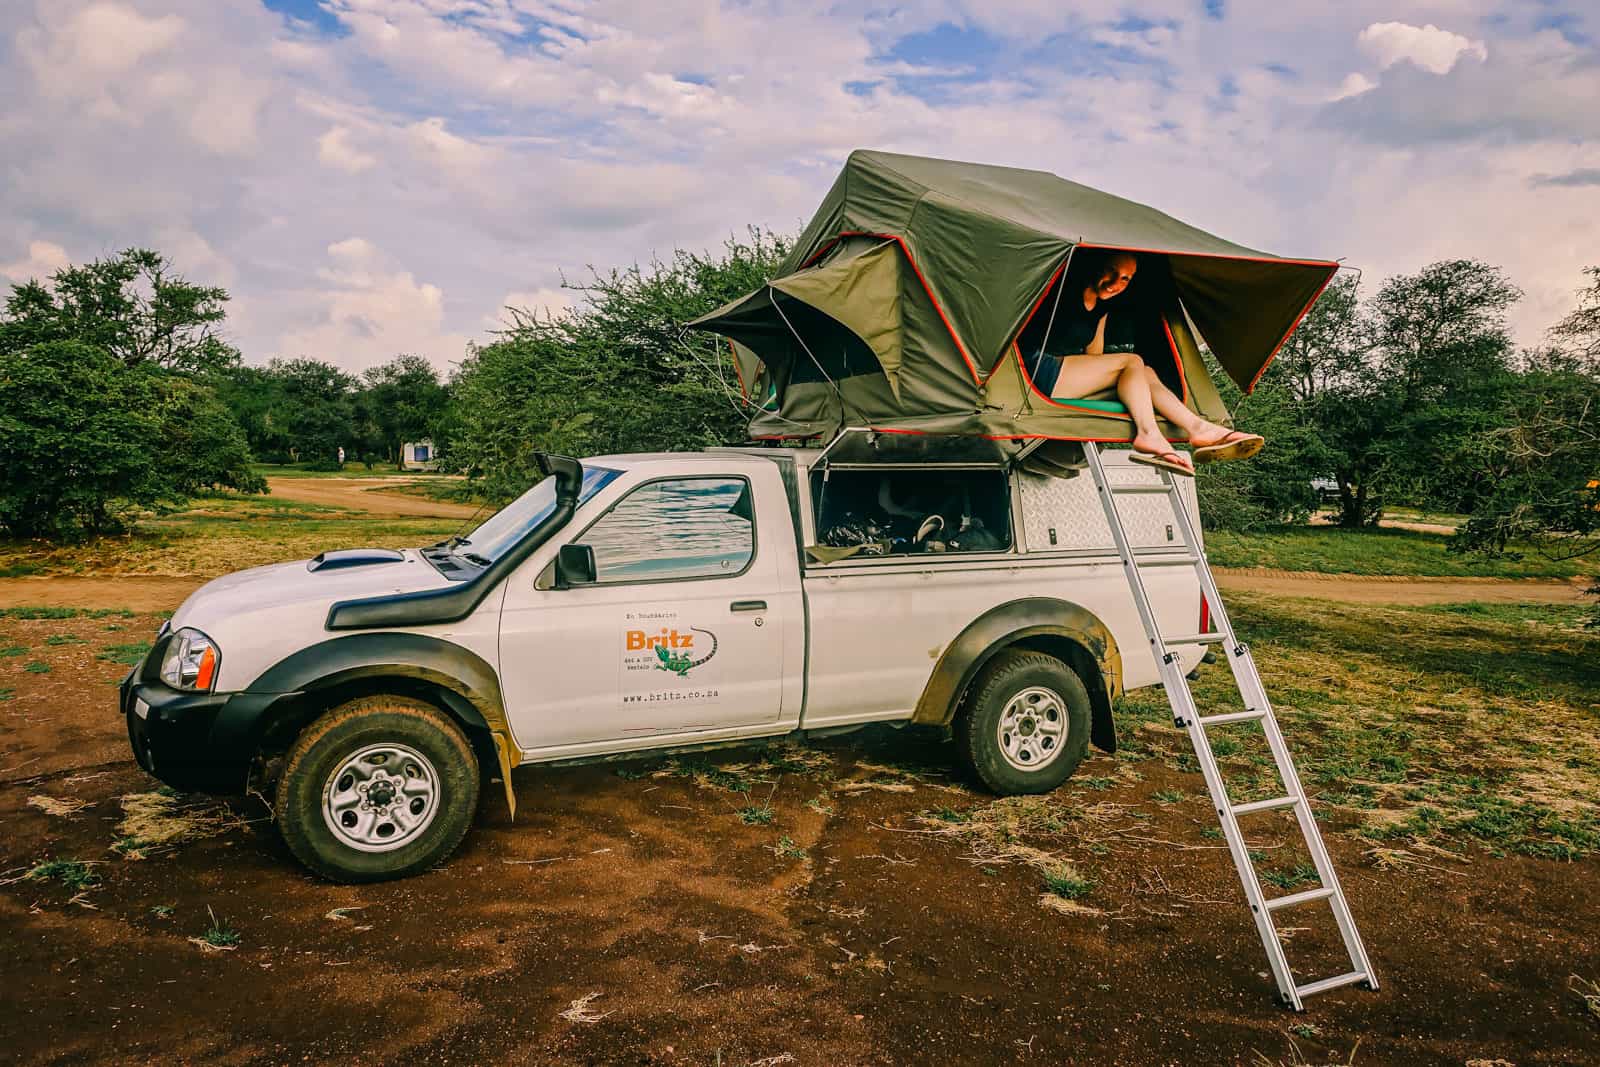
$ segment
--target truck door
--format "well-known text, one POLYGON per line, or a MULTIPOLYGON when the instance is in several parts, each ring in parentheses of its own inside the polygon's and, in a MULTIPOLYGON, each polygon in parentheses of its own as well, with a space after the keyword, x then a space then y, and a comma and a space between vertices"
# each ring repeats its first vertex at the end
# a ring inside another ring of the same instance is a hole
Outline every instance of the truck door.
POLYGON ((782 610, 778 552, 761 544, 788 532, 757 530, 750 481, 741 475, 660 478, 640 484, 571 541, 594 550, 596 582, 563 589, 535 590, 531 581, 514 581, 504 600, 500 636, 501 679, 506 708, 519 744, 525 749, 598 744, 670 734, 755 726, 777 721, 782 713, 785 626, 804 624, 782 610))

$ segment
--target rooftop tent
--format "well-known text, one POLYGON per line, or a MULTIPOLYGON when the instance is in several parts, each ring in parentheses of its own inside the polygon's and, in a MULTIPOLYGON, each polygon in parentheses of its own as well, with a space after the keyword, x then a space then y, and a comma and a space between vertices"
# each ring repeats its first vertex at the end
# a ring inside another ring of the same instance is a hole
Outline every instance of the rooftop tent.
POLYGON ((1248 391, 1338 268, 1331 262, 1281 259, 1225 241, 1140 204, 1041 172, 857 150, 770 284, 689 324, 728 337, 744 389, 753 406, 752 437, 829 437, 846 425, 912 432, 978 434, 1003 439, 1126 440, 1128 421, 1108 395, 1080 405, 1055 402, 1032 387, 1024 349, 1046 343, 1051 307, 1077 249, 1124 249, 1139 254, 1138 297, 1119 306, 1139 310, 1132 345, 1194 409, 1219 422, 1228 416, 1197 352, 1202 337, 1232 380, 1248 391))

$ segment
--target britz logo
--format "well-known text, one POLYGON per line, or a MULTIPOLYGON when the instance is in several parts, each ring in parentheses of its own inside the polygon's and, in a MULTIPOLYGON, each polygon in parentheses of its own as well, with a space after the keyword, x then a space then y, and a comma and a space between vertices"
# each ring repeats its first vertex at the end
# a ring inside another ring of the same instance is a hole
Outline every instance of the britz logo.
POLYGON ((658 635, 652 635, 640 630, 630 630, 626 632, 626 647, 629 652, 653 648, 659 646, 674 649, 689 649, 693 647, 693 633, 681 633, 674 629, 663 628, 658 635))
POLYGON ((684 678, 690 670, 707 662, 715 655, 718 643, 715 634, 702 628, 690 627, 690 632, 681 632, 675 629, 662 628, 658 634, 649 634, 642 630, 625 630, 625 644, 628 651, 654 650, 657 658, 654 665, 659 669, 669 671, 684 678), (696 633, 705 635, 710 641, 710 648, 702 658, 694 659, 690 653, 696 648, 694 638, 696 633))

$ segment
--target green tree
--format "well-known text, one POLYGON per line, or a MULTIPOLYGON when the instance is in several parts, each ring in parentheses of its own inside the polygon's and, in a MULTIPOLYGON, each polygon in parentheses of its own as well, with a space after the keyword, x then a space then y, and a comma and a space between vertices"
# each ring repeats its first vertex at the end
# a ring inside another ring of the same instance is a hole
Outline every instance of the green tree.
POLYGON ((1584 271, 1592 283, 1587 288, 1580 290, 1578 306, 1551 329, 1550 334, 1557 351, 1589 370, 1600 371, 1600 266, 1591 266, 1584 271))
POLYGON ((355 379, 331 364, 318 360, 302 358, 290 360, 274 359, 268 364, 267 373, 274 380, 273 403, 266 413, 275 433, 280 433, 290 458, 322 467, 336 466, 339 447, 350 449, 360 443, 354 411, 355 379))
MULTIPOLYGON (((1580 293, 1579 305, 1550 330, 1551 346, 1525 352, 1511 387, 1503 391, 1501 424, 1464 442, 1445 475, 1473 487, 1471 515, 1452 539, 1453 550, 1491 558, 1537 552, 1552 558, 1576 559, 1600 555, 1600 357, 1600 269, 1587 270, 1593 286, 1580 293)), ((1600 596, 1600 581, 1589 592, 1600 596)))
POLYGON ((714 337, 685 333, 682 324, 763 283, 789 249, 787 239, 753 230, 746 240, 729 240, 720 253, 700 254, 679 251, 667 260, 619 271, 594 272, 586 284, 569 286, 581 295, 580 305, 563 315, 539 315, 511 308, 512 325, 488 345, 471 349, 451 382, 451 404, 443 422, 452 428, 452 461, 456 466, 483 477, 486 491, 500 496, 518 493, 534 480, 529 457, 536 448, 579 454, 693 448, 743 439, 748 415, 739 408, 726 349, 714 337))
POLYGON ((1265 522, 1303 522, 1320 503, 1311 480, 1330 474, 1337 466, 1338 450, 1330 444, 1329 430, 1318 418, 1324 403, 1358 377, 1362 366, 1357 278, 1348 274, 1333 281, 1293 333, 1251 395, 1245 395, 1213 363, 1211 373, 1237 425, 1266 437, 1270 445, 1251 463, 1201 466, 1196 473, 1204 490, 1200 498, 1205 524, 1217 529, 1244 529, 1265 522))
POLYGON ((148 365, 189 373, 214 371, 237 364, 240 356, 217 332, 224 319, 228 293, 222 288, 194 285, 174 273, 168 260, 158 252, 134 248, 109 258, 67 267, 54 273, 48 285, 33 280, 13 288, 0 321, 0 349, 71 340, 95 345, 132 369, 148 365))
POLYGON ((186 379, 147 368, 131 369, 98 345, 67 339, 0 351, 0 439, 6 443, 6 462, 0 465, 0 526, 13 536, 57 538, 125 529, 140 510, 177 506, 202 489, 221 487, 258 491, 266 487, 251 471, 243 437, 227 412, 208 390, 186 379))
POLYGON ((1468 508, 1474 487, 1445 476, 1449 459, 1469 440, 1498 424, 1513 349, 1504 314, 1521 295, 1499 269, 1477 261, 1453 260, 1433 264, 1416 273, 1388 278, 1360 315, 1360 328, 1347 353, 1332 355, 1320 366, 1329 383, 1314 406, 1314 421, 1341 491, 1341 525, 1356 527, 1378 522, 1386 497, 1450 508, 1468 508))
POLYGON ((404 443, 425 438, 434 438, 436 446, 443 443, 442 418, 449 395, 432 364, 422 356, 404 353, 387 363, 367 369, 361 376, 362 389, 359 404, 363 422, 367 424, 382 457, 399 464, 404 443))

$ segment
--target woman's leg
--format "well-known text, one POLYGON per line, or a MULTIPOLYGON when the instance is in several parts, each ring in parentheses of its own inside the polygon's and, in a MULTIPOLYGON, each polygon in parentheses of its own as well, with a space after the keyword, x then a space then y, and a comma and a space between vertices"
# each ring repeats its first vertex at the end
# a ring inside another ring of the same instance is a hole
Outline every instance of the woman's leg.
POLYGON ((1163 383, 1153 368, 1145 365, 1144 372, 1148 382, 1153 407, 1165 419, 1183 430, 1189 443, 1197 447, 1202 447, 1220 442, 1229 433, 1228 429, 1203 418, 1185 406, 1182 400, 1163 383))
POLYGON ((1091 395, 1114 385, 1120 400, 1127 408, 1136 428, 1131 443, 1136 451, 1159 455, 1172 452, 1171 445, 1160 432, 1156 423, 1152 389, 1143 360, 1133 352, 1098 355, 1077 355, 1065 357, 1052 393, 1052 399, 1067 400, 1091 395))

